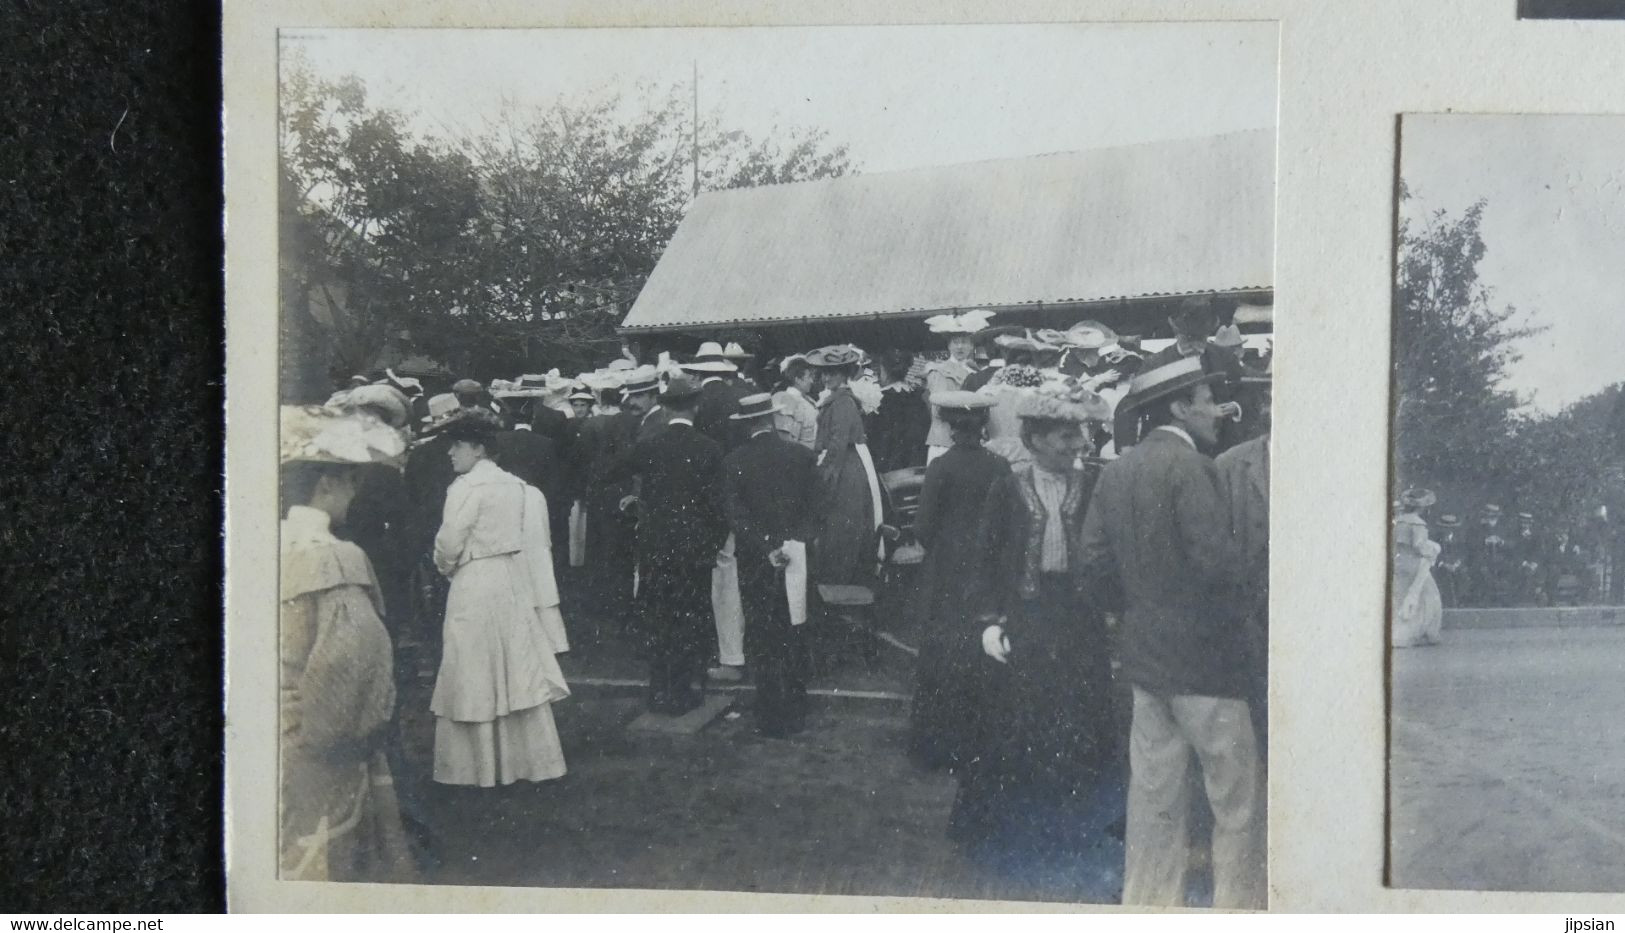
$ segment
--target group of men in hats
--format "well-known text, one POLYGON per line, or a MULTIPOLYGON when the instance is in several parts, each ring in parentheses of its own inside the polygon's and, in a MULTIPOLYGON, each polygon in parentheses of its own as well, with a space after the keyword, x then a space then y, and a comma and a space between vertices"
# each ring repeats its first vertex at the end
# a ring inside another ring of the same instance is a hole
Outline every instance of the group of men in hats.
POLYGON ((1502 505, 1493 502, 1483 505, 1476 526, 1466 528, 1456 514, 1441 514, 1433 532, 1441 550, 1432 570, 1445 608, 1577 605, 1589 598, 1593 585, 1592 553, 1566 528, 1551 536, 1539 534, 1533 512, 1517 512, 1515 527, 1505 521, 1502 505))

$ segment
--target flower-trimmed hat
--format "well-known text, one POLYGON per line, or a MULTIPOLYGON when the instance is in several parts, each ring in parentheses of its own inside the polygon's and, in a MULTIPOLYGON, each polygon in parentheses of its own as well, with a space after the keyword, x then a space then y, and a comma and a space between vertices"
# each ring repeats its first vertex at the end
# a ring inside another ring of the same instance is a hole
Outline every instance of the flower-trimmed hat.
POLYGON ((923 320, 930 333, 949 337, 974 335, 987 328, 994 312, 982 310, 974 310, 956 314, 952 313, 936 315, 923 320))
POLYGON ((406 438, 402 432, 369 412, 317 405, 285 405, 280 407, 280 462, 284 464, 306 462, 356 465, 360 464, 381 463, 399 468, 407 447, 406 438))
POLYGON ((1098 394, 1082 386, 1069 384, 1053 384, 1047 387, 1023 396, 1017 403, 1016 414, 1018 418, 1076 422, 1107 421, 1112 417, 1111 405, 1098 394))

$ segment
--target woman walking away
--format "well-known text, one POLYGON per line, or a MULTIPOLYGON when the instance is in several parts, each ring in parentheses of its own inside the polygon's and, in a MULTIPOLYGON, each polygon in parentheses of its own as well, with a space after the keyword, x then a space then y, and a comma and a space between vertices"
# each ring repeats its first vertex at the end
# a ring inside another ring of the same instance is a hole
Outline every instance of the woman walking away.
POLYGON ((848 384, 858 371, 862 353, 853 346, 833 346, 808 353, 808 362, 819 371, 828 393, 820 405, 814 450, 824 506, 822 523, 811 560, 813 583, 833 585, 866 585, 872 578, 878 550, 876 531, 880 524, 881 506, 878 480, 868 448, 861 409, 848 384))
POLYGON ((962 770, 949 828, 950 837, 977 857, 1030 870, 1048 869, 1081 885, 1080 898, 1113 901, 1120 890, 1123 860, 1120 836, 1107 829, 1122 819, 1126 774, 1112 701, 1110 657, 1101 595, 1086 591, 1081 531, 1096 477, 1075 464, 1089 449, 1088 426, 1110 417, 1108 406, 1096 393, 1077 387, 1056 387, 1021 400, 1021 438, 1033 457, 996 483, 986 500, 981 527, 989 562, 979 605, 987 624, 980 636, 990 683, 973 756, 962 770))
POLYGON ((967 747, 974 730, 977 696, 974 684, 983 662, 972 603, 976 585, 985 572, 988 551, 979 526, 982 509, 990 488, 1011 471, 1003 459, 983 448, 982 437, 994 399, 978 393, 945 390, 933 398, 940 416, 951 428, 952 446, 928 466, 915 522, 915 532, 927 551, 921 570, 920 603, 924 622, 910 722, 909 751, 913 761, 926 768, 954 768, 968 759, 967 747))
POLYGON ((281 877, 286 880, 412 881, 415 874, 385 753, 396 701, 391 641, 382 621, 382 598, 371 564, 358 545, 335 538, 331 527, 344 521, 359 488, 361 465, 379 463, 398 468, 406 446, 401 433, 371 416, 312 406, 283 406, 281 413, 282 496, 287 512, 280 529, 280 605, 281 791, 279 795, 281 877))
POLYGON ((452 443, 449 455, 458 477, 448 491, 442 524, 434 542, 435 566, 451 580, 444 626, 444 652, 430 705, 436 717, 433 779, 439 783, 488 787, 524 780, 542 781, 563 776, 566 768, 550 705, 569 694, 555 655, 568 649, 551 562, 547 503, 542 493, 492 462, 494 433, 488 424, 465 418, 446 427, 452 443))
POLYGON ((1394 563, 1392 595, 1393 648, 1438 644, 1442 637, 1442 600, 1431 569, 1441 550, 1440 544, 1430 540, 1424 514, 1435 501, 1434 493, 1425 489, 1410 489, 1401 495, 1400 512, 1394 522, 1394 563))

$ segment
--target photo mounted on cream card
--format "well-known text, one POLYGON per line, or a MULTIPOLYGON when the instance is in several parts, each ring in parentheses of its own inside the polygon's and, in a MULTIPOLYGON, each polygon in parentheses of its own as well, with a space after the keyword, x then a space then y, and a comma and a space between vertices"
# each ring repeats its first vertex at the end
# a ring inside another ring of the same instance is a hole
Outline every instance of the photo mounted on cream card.
POLYGON ((1625 788, 1625 757, 1612 739, 1625 690, 1625 373, 1625 318, 1618 311, 1625 284, 1625 116, 1407 115, 1401 121, 1394 325, 1393 538, 1389 803, 1389 883, 1395 887, 1535 891, 1625 891, 1625 821, 1617 802, 1625 788))
POLYGON ((278 70, 281 468, 281 878, 431 884, 765 892, 1264 908, 1270 378, 1272 355, 1277 25, 1271 22, 1086 25, 450 30, 283 29, 278 70))

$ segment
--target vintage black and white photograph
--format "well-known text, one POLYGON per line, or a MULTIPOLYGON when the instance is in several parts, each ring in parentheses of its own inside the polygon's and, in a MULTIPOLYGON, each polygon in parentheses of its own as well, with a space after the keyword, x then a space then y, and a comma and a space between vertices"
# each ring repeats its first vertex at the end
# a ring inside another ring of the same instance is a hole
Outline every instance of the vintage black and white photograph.
POLYGON ((1625 0, 1519 0, 1519 17, 1527 19, 1610 20, 1625 20, 1625 0))
POLYGON ((1535 891, 1623 891, 1625 874, 1625 761, 1614 724, 1625 699, 1625 328, 1619 297, 1625 290, 1625 118, 1612 116, 1408 115, 1402 121, 1394 316, 1393 509, 1392 523, 1389 883, 1397 887, 1535 891))
MULTIPOLYGON (((1265 909, 1267 614, 1278 24, 1238 22, 756 28, 282 30, 279 45, 278 295, 280 436, 280 878, 300 880, 887 896, 1265 909)), ((1472 530, 1493 502, 1502 510, 1501 566, 1466 558, 1440 634, 1440 583, 1415 600, 1426 647, 1396 669, 1396 714, 1430 755, 1477 739, 1429 717, 1496 673, 1581 693, 1574 666, 1625 662, 1625 640, 1571 622, 1618 592, 1608 538, 1625 504, 1605 506, 1602 420, 1617 425, 1619 317, 1610 314, 1620 174, 1598 174, 1618 128, 1599 122, 1580 159, 1525 191, 1527 158, 1504 167, 1462 134, 1411 180, 1404 273, 1432 318, 1398 328, 1436 342, 1400 415, 1400 474, 1472 530), (1521 288, 1536 321, 1499 311, 1521 288), (1574 227, 1528 223, 1554 208, 1574 227)), ((1425 550, 1433 518, 1418 505, 1396 523, 1425 550)), ((1567 715, 1604 715, 1595 695, 1567 715)))

